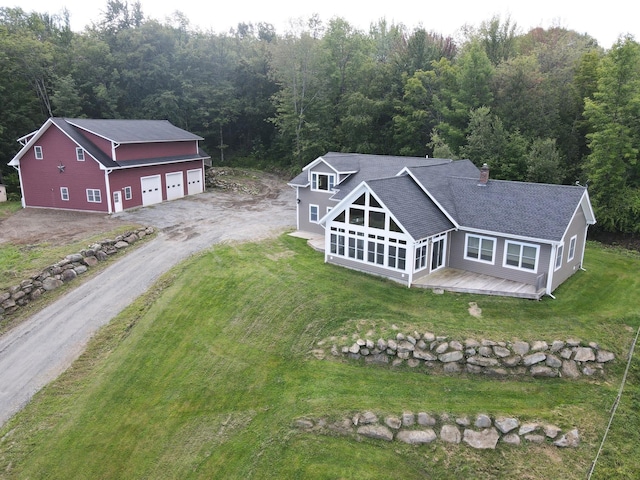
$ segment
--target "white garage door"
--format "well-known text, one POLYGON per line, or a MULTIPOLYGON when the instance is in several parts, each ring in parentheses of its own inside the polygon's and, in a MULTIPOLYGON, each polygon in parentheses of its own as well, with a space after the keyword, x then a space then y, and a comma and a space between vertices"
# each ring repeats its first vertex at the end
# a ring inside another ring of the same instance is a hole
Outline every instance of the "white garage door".
POLYGON ((173 173, 167 173, 166 176, 167 200, 172 200, 178 198, 184 197, 184 187, 183 172, 175 172, 173 173))
POLYGON ((197 169, 193 170, 187 170, 188 190, 188 195, 198 194, 203 192, 202 169, 197 169))
POLYGON ((155 176, 141 177, 142 198, 143 206, 151 205, 162 202, 162 194, 161 179, 160 175, 153 175, 155 176))

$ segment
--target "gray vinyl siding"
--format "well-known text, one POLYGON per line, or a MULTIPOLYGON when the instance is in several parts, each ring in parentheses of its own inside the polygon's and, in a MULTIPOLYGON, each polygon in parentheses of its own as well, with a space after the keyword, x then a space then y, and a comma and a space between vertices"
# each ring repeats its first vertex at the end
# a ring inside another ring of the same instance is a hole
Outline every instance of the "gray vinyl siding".
MULTIPOLYGON (((327 212, 327 207, 334 207, 337 203, 337 201, 329 199, 335 192, 312 191, 310 186, 298 189, 298 197, 299 201, 298 206, 298 220, 299 230, 319 234, 324 234, 324 228, 318 224, 309 221, 309 211, 310 205, 318 205, 319 209, 319 219, 323 217, 327 212)), ((321 161, 309 173, 313 172, 320 173, 328 173, 335 174, 335 171, 321 161)))
POLYGON ((554 290, 562 283, 580 269, 585 243, 586 226, 587 224, 583 209, 579 208, 571 222, 564 239, 564 245, 562 267, 556 271, 554 273, 551 289, 554 290), (573 261, 567 262, 569 252, 570 240, 576 234, 576 246, 573 261))
POLYGON ((468 232, 462 231, 458 231, 452 233, 449 237, 450 242, 449 259, 448 266, 452 268, 493 276, 536 286, 539 276, 548 273, 549 262, 551 251, 551 246, 534 242, 524 242, 520 240, 510 239, 488 235, 480 235, 496 239, 496 247, 493 265, 489 264, 465 259, 465 237, 468 232), (526 271, 503 267, 505 240, 510 240, 521 243, 526 243, 540 246, 536 273, 526 271))
MULTIPOLYGON (((371 274, 388 278, 404 284, 408 284, 409 278, 408 270, 404 272, 371 264, 353 260, 343 257, 329 254, 327 257, 327 262, 333 264, 341 266, 371 274)), ((410 267, 408 263, 406 267, 410 267)))

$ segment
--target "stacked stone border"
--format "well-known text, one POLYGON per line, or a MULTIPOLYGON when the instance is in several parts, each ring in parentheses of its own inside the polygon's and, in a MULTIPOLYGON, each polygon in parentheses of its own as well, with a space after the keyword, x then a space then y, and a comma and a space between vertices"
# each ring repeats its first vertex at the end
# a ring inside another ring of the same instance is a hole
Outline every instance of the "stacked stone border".
POLYGON ((112 239, 106 239, 92 245, 88 248, 77 253, 66 256, 63 260, 47 267, 40 273, 24 280, 19 284, 4 290, 0 290, 0 321, 7 315, 12 313, 36 300, 48 292, 56 289, 74 279, 96 265, 130 246, 146 236, 153 234, 155 230, 151 227, 146 227, 127 232, 112 239))
POLYGON ((401 416, 389 415, 381 420, 374 412, 368 411, 333 422, 321 419, 298 418, 293 425, 303 431, 324 434, 331 433, 355 437, 366 437, 390 442, 395 441, 411 444, 428 444, 439 440, 444 443, 457 444, 463 443, 475 449, 495 449, 499 443, 516 446, 531 444, 547 444, 562 448, 579 446, 580 438, 578 430, 574 428, 563 433, 561 428, 550 423, 528 422, 521 423, 519 419, 505 416, 493 418, 486 414, 478 414, 473 420, 467 416, 453 418, 446 413, 437 417, 425 412, 404 412, 401 416))
MULTIPOLYGON (((603 373, 604 365, 615 359, 614 353, 603 349, 595 342, 586 343, 578 339, 554 340, 550 343, 543 340, 530 342, 524 341, 503 342, 485 339, 479 340, 469 338, 463 341, 454 340, 428 332, 423 334, 416 332, 410 336, 399 332, 394 339, 379 339, 375 342, 371 339, 358 338, 350 345, 339 346, 333 343, 331 350, 332 356, 341 356, 356 360, 364 359, 365 363, 398 366, 405 363, 412 368, 425 367, 431 370, 440 370, 448 374, 462 373, 483 374, 501 377, 512 375, 527 375, 535 377, 560 377, 574 379, 603 373)), ((323 358, 325 354, 324 348, 317 348, 311 352, 318 358, 323 358)), ((320 341, 317 346, 323 347, 328 341, 320 341)))

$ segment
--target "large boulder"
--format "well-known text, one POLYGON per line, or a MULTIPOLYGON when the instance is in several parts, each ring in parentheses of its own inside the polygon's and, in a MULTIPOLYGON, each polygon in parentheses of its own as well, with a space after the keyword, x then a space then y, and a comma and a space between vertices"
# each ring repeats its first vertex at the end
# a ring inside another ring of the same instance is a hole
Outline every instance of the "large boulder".
POLYGON ((476 431, 469 429, 465 429, 464 434, 463 441, 472 447, 478 449, 495 449, 500 436, 495 428, 488 428, 481 431, 476 431))
POLYGON ((442 441, 449 443, 453 443, 457 444, 461 442, 461 436, 460 431, 457 427, 453 425, 448 424, 442 426, 440 433, 440 437, 442 441))
POLYGON ((431 428, 426 430, 404 430, 397 433, 396 439, 405 443, 412 444, 425 444, 433 442, 437 437, 435 433, 431 428))
POLYGON ((391 430, 387 427, 382 425, 365 425, 358 427, 357 432, 358 434, 366 437, 388 441, 393 441, 393 434, 391 430))

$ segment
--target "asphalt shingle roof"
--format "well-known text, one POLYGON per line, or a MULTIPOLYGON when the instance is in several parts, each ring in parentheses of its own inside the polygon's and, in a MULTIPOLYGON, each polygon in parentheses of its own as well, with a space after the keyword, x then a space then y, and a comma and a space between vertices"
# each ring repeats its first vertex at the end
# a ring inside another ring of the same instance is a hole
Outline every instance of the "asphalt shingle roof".
POLYGON ((452 160, 417 157, 409 157, 361 154, 329 152, 321 157, 338 172, 354 172, 344 181, 336 186, 337 192, 332 198, 338 200, 343 199, 349 192, 363 181, 390 177, 397 175, 404 167, 430 166, 450 163, 452 160))
POLYGON ((366 182, 373 192, 396 218, 412 237, 416 240, 437 234, 454 228, 454 226, 445 215, 409 176, 404 175, 385 179, 371 180, 366 182))
POLYGON ((203 140, 203 138, 175 126, 166 120, 106 119, 63 119, 68 123, 120 144, 133 143, 161 142, 199 140, 203 140))

